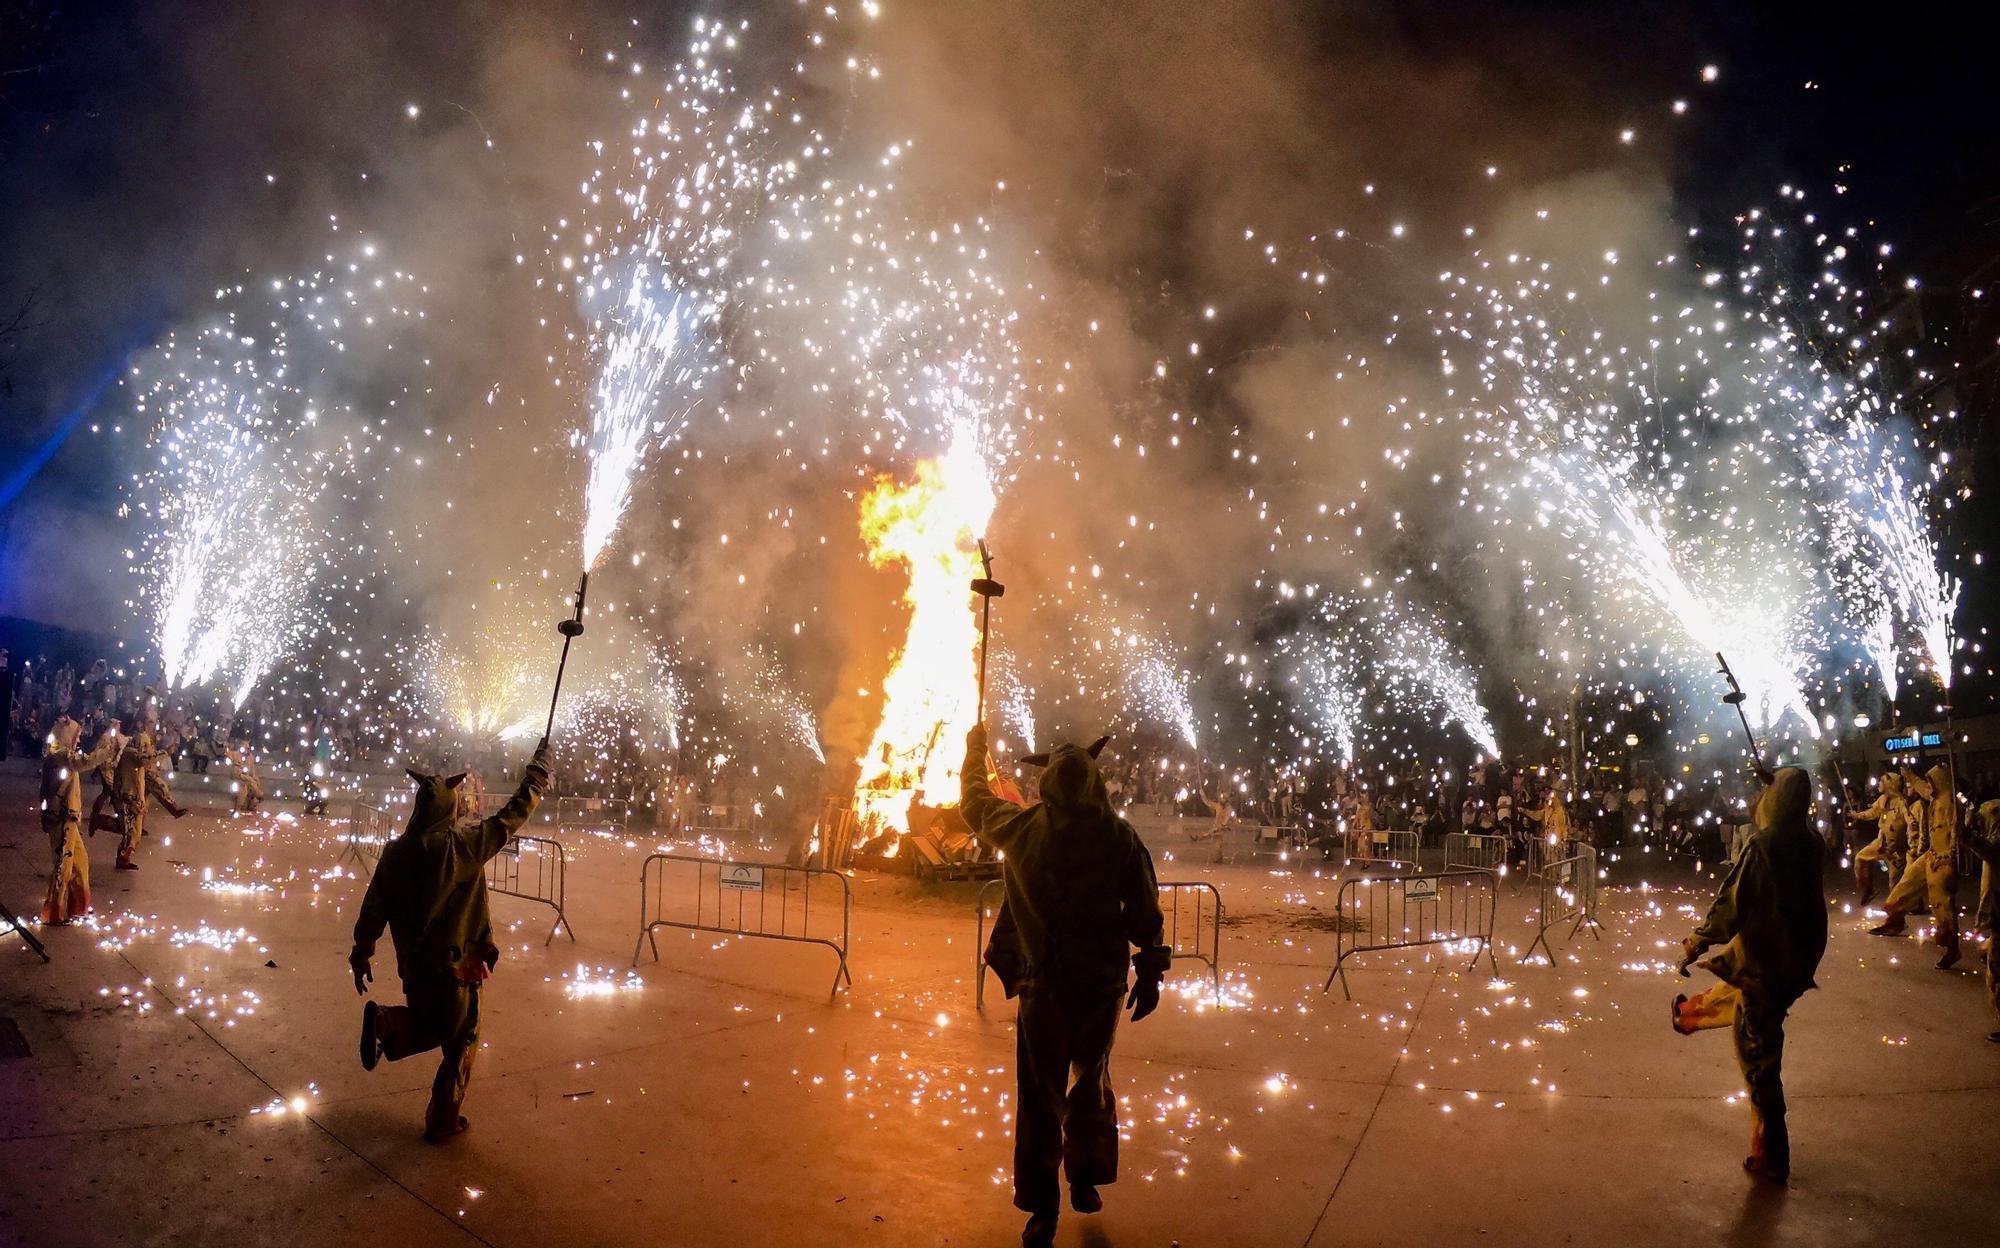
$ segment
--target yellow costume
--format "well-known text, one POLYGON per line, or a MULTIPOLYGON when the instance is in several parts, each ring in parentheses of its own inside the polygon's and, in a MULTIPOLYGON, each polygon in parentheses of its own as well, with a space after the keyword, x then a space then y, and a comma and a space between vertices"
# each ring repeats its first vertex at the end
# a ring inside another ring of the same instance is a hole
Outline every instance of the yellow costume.
POLYGON ((1927 897, 1934 925, 1934 940, 1943 952, 1937 968, 1950 969, 1961 958, 1956 909, 1957 797, 1949 766, 1940 762, 1923 778, 1908 781, 1913 794, 1922 800, 1921 827, 1913 827, 1913 857, 1885 902, 1886 919, 1870 932, 1886 936, 1903 934, 1906 915, 1927 897))
POLYGON ((42 827, 49 839, 52 855, 51 879, 41 914, 43 923, 57 927, 89 913, 91 908, 88 852, 81 834, 81 792, 83 775, 107 761, 118 744, 114 738, 101 742, 98 749, 87 757, 76 749, 81 725, 65 716, 52 729, 42 758, 41 808, 42 827))
POLYGON ((1850 814, 1852 820, 1876 823, 1877 835, 1854 855, 1853 868, 1858 894, 1858 904, 1866 906, 1873 897, 1875 885, 1872 863, 1880 861, 1885 865, 1892 885, 1900 880, 1907 865, 1910 812, 1901 778, 1893 772, 1882 777, 1880 794, 1867 808, 1850 814))

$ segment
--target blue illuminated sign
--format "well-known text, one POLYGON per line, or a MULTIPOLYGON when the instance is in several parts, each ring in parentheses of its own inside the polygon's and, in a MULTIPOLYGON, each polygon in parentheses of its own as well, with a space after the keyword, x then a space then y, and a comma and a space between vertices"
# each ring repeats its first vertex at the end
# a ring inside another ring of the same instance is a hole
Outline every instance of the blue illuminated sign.
POLYGON ((1913 731, 1904 735, 1894 735, 1884 738, 1883 747, 1885 751, 1891 753, 1942 747, 1943 743, 1942 734, 1938 732, 1920 732, 1913 731))

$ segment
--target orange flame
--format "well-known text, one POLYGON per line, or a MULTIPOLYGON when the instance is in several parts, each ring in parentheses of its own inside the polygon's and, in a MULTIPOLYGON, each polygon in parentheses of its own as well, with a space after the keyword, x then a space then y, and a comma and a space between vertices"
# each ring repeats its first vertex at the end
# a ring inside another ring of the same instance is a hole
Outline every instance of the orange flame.
POLYGON ((908 833, 912 799, 939 806, 957 805, 963 736, 976 717, 978 627, 968 583, 981 574, 975 544, 984 533, 997 501, 991 478, 972 438, 960 437, 942 457, 919 463, 914 482, 900 486, 884 475, 862 500, 861 530, 874 566, 902 562, 911 576, 904 598, 912 609, 906 639, 882 684, 883 714, 870 746, 862 758, 855 798, 856 819, 875 833, 908 833))

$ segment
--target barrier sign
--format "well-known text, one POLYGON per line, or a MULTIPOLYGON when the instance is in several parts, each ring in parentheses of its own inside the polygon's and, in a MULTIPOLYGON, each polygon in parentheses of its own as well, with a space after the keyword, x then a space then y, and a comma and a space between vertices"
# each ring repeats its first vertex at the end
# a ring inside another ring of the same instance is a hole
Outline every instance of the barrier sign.
POLYGON ((1404 892, 1405 899, 1409 901, 1429 900, 1434 902, 1439 896, 1439 880, 1434 877, 1415 877, 1407 882, 1404 892))
POLYGON ((760 866, 738 864, 729 867, 721 875, 719 883, 722 888, 748 892, 762 892, 764 887, 764 869, 760 866))

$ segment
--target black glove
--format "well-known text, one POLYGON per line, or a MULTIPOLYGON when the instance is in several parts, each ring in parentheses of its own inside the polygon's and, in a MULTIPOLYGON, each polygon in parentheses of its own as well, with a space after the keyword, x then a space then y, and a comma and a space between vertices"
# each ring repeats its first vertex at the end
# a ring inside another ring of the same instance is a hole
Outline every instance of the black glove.
POLYGON ((1128 996, 1126 1004, 1131 1011, 1131 1021, 1136 1022, 1142 1020, 1156 1010, 1160 1002, 1161 986, 1159 980, 1141 977, 1133 985, 1128 996))
POLYGON ((1705 945, 1698 943, 1692 936, 1683 941, 1684 956, 1678 967, 1679 974, 1685 978, 1690 976, 1690 968, 1706 949, 1705 945))
POLYGON ((982 721, 974 723, 968 730, 966 740, 968 752, 984 753, 987 748, 988 733, 986 725, 982 721))
POLYGON ((372 982, 372 962, 369 956, 356 949, 351 952, 348 960, 352 972, 357 993, 363 995, 367 994, 367 984, 372 982))
POLYGON ((551 745, 546 737, 540 740, 524 774, 524 781, 539 791, 548 788, 553 772, 551 745))

